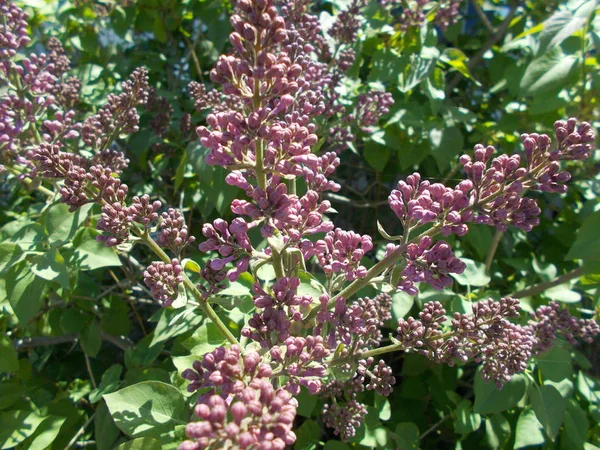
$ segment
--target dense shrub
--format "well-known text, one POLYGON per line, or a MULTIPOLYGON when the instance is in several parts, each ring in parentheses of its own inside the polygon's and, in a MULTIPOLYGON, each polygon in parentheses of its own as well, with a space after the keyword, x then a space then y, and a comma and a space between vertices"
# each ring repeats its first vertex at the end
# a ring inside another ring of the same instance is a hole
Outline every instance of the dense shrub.
POLYGON ((599 258, 598 163, 596 140, 600 29, 596 0, 572 0, 566 3, 531 2, 307 0, 161 1, 0 2, 0 175, 3 181, 0 239, 0 448, 196 449, 525 448, 591 449, 600 444, 597 334, 599 258))

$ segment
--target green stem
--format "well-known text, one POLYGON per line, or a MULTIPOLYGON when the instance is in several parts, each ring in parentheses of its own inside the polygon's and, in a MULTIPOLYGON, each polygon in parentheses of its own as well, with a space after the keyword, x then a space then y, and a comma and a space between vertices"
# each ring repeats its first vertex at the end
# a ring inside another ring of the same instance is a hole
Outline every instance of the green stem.
MULTIPOLYGON (((235 337, 208 303, 194 284, 184 272, 183 276, 184 280, 183 283, 185 286, 192 294, 197 301, 199 306, 203 312, 217 327, 230 343, 239 345, 239 343, 235 337)), ((146 233, 139 236, 142 241, 165 263, 169 263, 171 259, 155 241, 146 233)))
POLYGON ((491 268, 492 262, 501 240, 503 236, 504 232, 497 229, 493 238, 487 255, 486 256, 485 264, 486 272, 489 273, 491 268))
POLYGON ((284 267, 281 253, 275 249, 273 245, 270 245, 272 261, 274 269, 277 279, 280 279, 285 277, 284 267))
MULTIPOLYGON (((408 244, 404 244, 385 257, 369 269, 365 277, 354 281, 328 302, 327 309, 332 309, 335 305, 338 298, 348 299, 361 289, 369 284, 371 280, 379 275, 392 266, 402 258, 408 244)), ((423 237, 433 235, 437 233, 442 226, 438 225, 422 233, 411 240, 411 242, 419 242, 423 237)), ((313 309, 306 318, 304 322, 309 322, 318 314, 320 307, 313 309)))
POLYGON ((263 190, 266 190, 266 186, 267 182, 266 175, 264 168, 264 141, 258 137, 255 143, 255 155, 256 160, 255 165, 255 169, 258 186, 263 190))
POLYGON ((586 21, 584 29, 582 31, 581 45, 582 59, 581 78, 582 76, 581 101, 581 110, 584 110, 585 106, 586 81, 586 66, 585 62, 586 58, 586 50, 587 36, 590 22, 588 17, 586 21))
POLYGON ((288 194, 291 195, 296 195, 297 191, 296 180, 296 178, 294 178, 290 180, 289 179, 287 184, 288 190, 288 194))

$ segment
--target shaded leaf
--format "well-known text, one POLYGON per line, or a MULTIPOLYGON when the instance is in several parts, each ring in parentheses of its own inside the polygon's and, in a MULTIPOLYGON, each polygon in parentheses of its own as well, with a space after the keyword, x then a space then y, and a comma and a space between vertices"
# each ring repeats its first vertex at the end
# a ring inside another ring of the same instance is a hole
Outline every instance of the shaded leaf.
POLYGON ((174 387, 158 381, 145 381, 104 396, 106 402, 115 423, 124 433, 131 437, 157 437, 161 434, 173 430, 176 424, 184 424, 180 417, 185 407, 185 401, 180 392, 174 387))

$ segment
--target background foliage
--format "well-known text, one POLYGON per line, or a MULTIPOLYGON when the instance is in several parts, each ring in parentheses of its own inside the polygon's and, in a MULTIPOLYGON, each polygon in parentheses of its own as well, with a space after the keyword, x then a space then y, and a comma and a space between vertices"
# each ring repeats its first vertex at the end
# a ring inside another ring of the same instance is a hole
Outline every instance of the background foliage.
MULTIPOLYGON (((46 204, 44 198, 5 175, 0 200, 0 448, 61 449, 76 447, 134 449, 174 449, 183 439, 192 401, 180 374, 197 357, 223 343, 220 336, 198 311, 160 309, 141 282, 141 273, 152 258, 143 247, 121 255, 95 241, 98 207, 83 208, 71 215, 63 204, 46 204)), ((492 144, 506 152, 518 146, 521 131, 549 132, 555 119, 575 115, 598 126, 600 17, 596 0, 471 1, 462 2, 460 20, 445 31, 430 24, 401 30, 396 16, 372 1, 364 11, 365 22, 355 46, 358 56, 342 85, 342 98, 350 105, 368 87, 383 87, 395 97, 392 109, 369 134, 361 132, 352 147, 343 153, 336 179, 343 190, 328 197, 339 214, 332 217, 336 225, 377 236, 376 218, 391 235, 397 222, 385 199, 398 180, 417 169, 429 180, 453 180, 458 169, 457 157, 476 143, 492 144)), ((31 15, 31 52, 41 52, 51 35, 61 40, 83 85, 80 109, 93 113, 137 66, 147 66, 155 93, 141 119, 140 131, 118 142, 132 162, 123 176, 134 194, 147 194, 184 210, 193 234, 199 235, 202 224, 218 217, 230 218, 229 205, 238 192, 224 182, 224 170, 205 164, 206 151, 181 121, 202 125, 206 114, 196 111, 186 89, 190 80, 211 84, 207 74, 228 44, 230 3, 213 0, 63 1, 19 1, 31 15)), ((576 348, 562 341, 499 391, 478 376, 474 364, 451 368, 434 364, 415 354, 395 354, 387 358, 398 380, 393 394, 387 399, 369 392, 367 421, 350 443, 342 443, 322 424, 320 400, 303 392, 300 402, 295 449, 422 448, 526 448, 594 449, 600 446, 600 393, 598 343, 576 348)), ((599 306, 600 253, 599 152, 589 162, 569 167, 575 177, 566 196, 547 196, 542 224, 529 234, 513 230, 495 235, 491 227, 477 226, 454 247, 469 267, 450 290, 421 292, 418 297, 394 294, 393 321, 417 312, 425 301, 440 300, 450 312, 467 310, 472 300, 518 292, 527 311, 551 300, 567 303, 575 314, 597 315, 599 306)), ((251 280, 243 276, 224 292, 219 313, 233 330, 242 326, 248 310, 251 280)), ((325 31, 348 2, 341 0, 313 4, 325 31)), ((207 258, 193 247, 187 256, 201 264, 207 258)), ((303 289, 314 289, 306 278, 303 289)))

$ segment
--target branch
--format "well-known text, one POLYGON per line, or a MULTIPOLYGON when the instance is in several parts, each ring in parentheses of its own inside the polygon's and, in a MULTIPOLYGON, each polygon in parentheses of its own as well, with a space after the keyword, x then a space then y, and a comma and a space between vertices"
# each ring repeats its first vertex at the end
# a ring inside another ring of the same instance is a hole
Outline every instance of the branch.
MULTIPOLYGON (((49 346, 75 342, 79 339, 79 333, 72 333, 64 336, 41 336, 17 339, 13 341, 13 347, 17 350, 24 350, 44 346, 49 346)), ((124 351, 132 347, 134 342, 125 337, 120 337, 111 335, 102 331, 101 336, 102 339, 116 346, 124 351)))
POLYGON ((358 202, 338 194, 330 193, 332 192, 328 192, 324 195, 330 200, 342 203, 349 204, 353 207, 358 208, 377 208, 388 204, 387 200, 378 201, 374 202, 358 202))
MULTIPOLYGON (((515 2, 512 6, 509 13, 493 35, 492 34, 486 42, 480 49, 476 55, 471 58, 467 64, 468 71, 471 71, 474 67, 478 66, 483 58, 483 55, 504 37, 512 20, 514 17, 519 6, 520 2, 515 2)), ((460 81, 462 74, 457 74, 448 85, 446 92, 448 94, 457 86, 460 81)))
POLYGON ((552 280, 545 282, 540 283, 521 290, 515 292, 508 296, 518 299, 533 296, 541 293, 551 288, 565 283, 576 278, 581 277, 584 273, 583 267, 579 267, 552 280))
POLYGON ((497 229, 492 241, 488 253, 486 257, 485 264, 486 273, 489 274, 492 263, 498 247, 503 236, 504 232, 497 229))
POLYGON ((472 3, 475 10, 480 19, 483 23, 484 25, 491 33, 495 33, 496 31, 485 13, 482 9, 477 0, 472 0, 471 4, 472 3))

